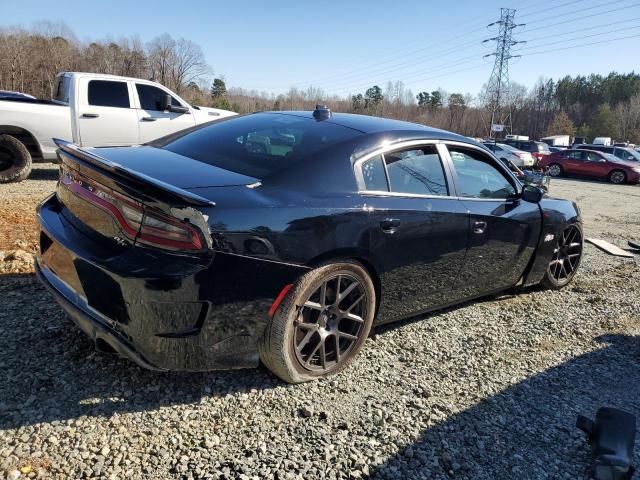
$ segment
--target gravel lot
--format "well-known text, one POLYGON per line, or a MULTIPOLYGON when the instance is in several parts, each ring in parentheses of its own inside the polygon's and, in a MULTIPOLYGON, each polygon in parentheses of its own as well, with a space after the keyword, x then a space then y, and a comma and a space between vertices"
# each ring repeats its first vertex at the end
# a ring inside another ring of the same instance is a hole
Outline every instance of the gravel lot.
MULTIPOLYGON (((296 386, 283 385, 264 369, 204 374, 167 374, 144 371, 127 361, 95 352, 90 342, 65 316, 30 273, 0 276, 0 369, 0 477, 15 478, 22 467, 22 477, 61 478, 228 478, 254 479, 367 478, 572 479, 587 478, 588 446, 574 426, 577 413, 593 416, 597 407, 607 404, 640 414, 640 272, 638 259, 619 259, 587 246, 580 273, 570 288, 558 292, 524 289, 376 330, 353 367, 327 380, 296 386)), ((584 213, 586 235, 603 238, 624 247, 628 239, 640 240, 640 187, 554 179, 552 194, 576 200, 584 213)), ((19 185, 1 185, 0 247, 5 258, 17 250, 32 250, 35 240, 33 208, 54 187, 55 165, 44 165, 37 168, 35 178, 19 185)), ((0 259, 0 269, 16 272, 15 260, 0 259)))

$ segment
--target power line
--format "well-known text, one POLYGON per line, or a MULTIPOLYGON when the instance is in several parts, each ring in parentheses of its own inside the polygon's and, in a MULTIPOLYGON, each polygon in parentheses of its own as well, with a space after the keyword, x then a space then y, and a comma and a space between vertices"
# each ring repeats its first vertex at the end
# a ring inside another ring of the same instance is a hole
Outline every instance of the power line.
MULTIPOLYGON (((640 37, 640 34, 637 35, 625 36, 594 42, 590 42, 582 44, 554 49, 549 49, 540 51, 530 52, 523 55, 523 58, 530 56, 567 50, 599 44, 604 44, 622 40, 640 37)), ((468 72, 470 71, 477 70, 486 66, 486 63, 465 68, 448 71, 438 75, 427 77, 417 80, 419 82, 431 80, 433 79, 447 77, 455 74, 468 72)))
MULTIPOLYGON (((322 88, 330 88, 348 83, 353 84, 353 80, 357 81, 363 78, 392 72, 397 72, 399 67, 411 65, 416 65, 415 59, 410 61, 401 63, 388 68, 383 68, 382 70, 378 70, 352 75, 350 79, 345 78, 346 82, 341 80, 339 81, 324 83, 322 88)), ((474 45, 480 45, 479 40, 472 40, 474 41, 464 43, 455 47, 443 51, 436 55, 430 55, 428 63, 434 59, 441 58, 445 56, 449 56, 452 52, 457 50, 462 47, 474 45)))
MULTIPOLYGON (((640 17, 634 17, 636 18, 627 19, 615 22, 612 22, 595 26, 588 27, 589 30, 598 29, 611 26, 638 20, 640 20, 640 17)), ((579 29, 560 33, 558 36, 560 36, 586 31, 587 29, 583 27, 579 29)), ((549 38, 549 35, 545 35, 540 37, 528 38, 524 39, 525 42, 531 42, 549 38)), ((599 34, 605 34, 608 32, 603 32, 599 34)), ((628 28, 633 28, 632 26, 628 28)))
POLYGON ((536 55, 541 54, 572 49, 599 44, 608 43, 621 40, 640 37, 640 33, 636 35, 626 36, 601 41, 593 42, 586 43, 572 46, 564 47, 559 48, 527 53, 526 56, 536 55))
MULTIPOLYGON (((568 42, 585 39, 613 33, 619 33, 619 30, 610 30, 610 31, 591 34, 592 35, 582 35, 582 36, 565 39, 561 39, 562 42, 568 42)), ((526 47, 516 50, 519 52, 551 45, 557 44, 559 40, 555 40, 555 41, 542 44, 531 47, 526 47)), ((640 25, 635 25, 627 28, 631 29, 640 28, 640 25)))
MULTIPOLYGON (((426 37, 419 37, 403 44, 400 44, 393 49, 394 53, 392 58, 384 60, 385 54, 381 57, 382 61, 379 60, 374 63, 367 64, 355 70, 332 74, 327 76, 314 79, 310 82, 300 81, 293 85, 299 85, 305 83, 321 83, 327 80, 341 77, 352 74, 355 71, 366 70, 370 68, 374 68, 381 65, 425 51, 434 49, 434 48, 460 39, 459 35, 454 37, 450 37, 443 41, 405 53, 399 56, 395 54, 396 51, 405 45, 415 45, 418 40, 426 37)), ((466 30, 465 35, 479 31, 484 31, 486 27, 486 20, 481 20, 482 26, 473 30, 466 30)), ((456 26, 457 30, 471 24, 477 24, 477 20, 461 24, 456 26)), ((541 5, 550 3, 556 0, 548 0, 537 4, 528 8, 537 8, 541 5)), ((528 0, 519 0, 516 4, 524 3, 528 0)), ((427 38, 433 38, 433 31, 427 38)), ((583 0, 573 0, 576 1, 585 1, 583 0)), ((487 20, 492 17, 486 17, 487 20)))
MULTIPOLYGON (((596 9, 610 6, 621 2, 626 0, 615 0, 603 3, 582 9, 582 12, 596 9)), ((608 10, 604 12, 599 12, 589 16, 581 18, 588 18, 593 16, 602 15, 619 10, 618 9, 614 10, 608 10)), ((531 24, 548 21, 548 17, 527 22, 527 26, 531 24)), ((575 12, 566 12, 562 15, 555 16, 556 18, 560 16, 569 15, 573 14, 575 12)), ((623 9, 639 5, 636 3, 620 8, 623 9)), ((568 21, 572 22, 579 19, 575 18, 568 21)))
MULTIPOLYGON (((583 0, 573 0, 568 2, 567 2, 560 5, 556 5, 552 7, 534 12, 529 14, 519 16, 519 19, 525 18, 531 16, 536 16, 540 14, 566 6, 573 4, 578 3, 583 0)), ((623 0, 615 0, 618 1, 625 1, 623 0)))
MULTIPOLYGON (((570 23, 574 23, 580 20, 591 18, 597 16, 601 16, 606 15, 630 8, 635 6, 639 6, 640 3, 636 3, 630 5, 614 9, 607 10, 606 12, 598 12, 590 14, 585 16, 572 18, 570 21, 562 21, 550 24, 546 24, 545 27, 547 29, 551 27, 561 25, 565 25, 570 22, 570 23)), ((533 21, 529 23, 534 23, 533 21)))
MULTIPOLYGON (((408 76, 403 76, 403 81, 428 72, 435 72, 455 66, 466 64, 478 59, 477 54, 472 56, 458 59, 417 71, 413 72, 408 76)), ((368 81, 363 81, 357 84, 350 83, 342 87, 333 89, 334 92, 343 92, 357 90, 366 86, 370 86, 372 82, 368 81), (357 87, 353 86, 357 85, 357 87)), ((384 82, 376 82, 380 84, 384 82)), ((482 64, 486 66, 486 63, 482 64)))
MULTIPOLYGON (((425 62, 423 59, 411 59, 407 61, 392 64, 381 69, 377 68, 382 64, 395 62, 399 59, 412 56, 417 53, 432 50, 438 46, 450 43, 450 39, 429 46, 421 48, 399 56, 393 59, 381 62, 377 62, 370 66, 326 77, 325 80, 333 79, 327 82, 322 79, 318 79, 312 83, 319 84, 323 89, 340 90, 350 87, 355 83, 351 80, 358 80, 372 75, 388 73, 402 67, 425 62)), ((472 45, 477 41, 473 40, 452 47, 445 51, 440 52, 434 56, 430 56, 427 61, 444 56, 449 52, 472 45)), ((542 11, 535 12, 529 15, 536 15, 540 13, 583 1, 585 0, 573 0, 559 5, 554 6, 542 11)), ((618 3, 625 0, 614 0, 614 1, 593 7, 588 8, 600 8, 609 4, 618 3)), ((560 17, 569 15, 573 15, 574 12, 563 12, 560 17)), ((484 26, 478 30, 484 30, 484 26)))
MULTIPOLYGON (((381 82, 364 81, 360 82, 357 80, 370 77, 374 74, 378 74, 392 72, 396 72, 396 68, 390 69, 387 68, 376 72, 361 74, 352 79, 357 81, 335 82, 329 82, 329 85, 325 84, 321 86, 326 89, 327 87, 336 93, 357 89, 366 84, 379 83, 381 82)), ((432 66, 412 71, 400 77, 403 81, 413 78, 425 72, 432 71, 448 64, 449 62, 444 64, 432 66)), ((630 21, 630 18, 621 22, 611 22, 594 27, 593 28, 599 29, 608 26, 630 21)), ((584 31, 584 29, 576 30, 554 34, 555 38, 562 37, 566 35, 580 31, 584 31)), ((571 23, 574 23, 579 20, 604 13, 597 13, 573 19, 571 23)), ((428 62, 436 58, 441 57, 455 48, 442 52, 438 55, 429 58, 428 62)), ((550 37, 549 35, 525 40, 531 42, 550 37)), ((633 5, 629 5, 613 10, 618 11, 632 7, 633 5)), ((456 60, 450 63, 463 62, 469 57, 456 60)), ((564 24, 570 23, 566 20, 552 25, 564 24)), ((576 39, 569 39, 559 38, 563 41, 572 41, 576 39)), ((541 45, 525 48, 527 49, 534 48, 538 48, 541 45)), ((606 34, 611 32, 601 32, 600 35, 606 34)), ((412 62, 404 62, 404 64, 409 64, 412 62)), ((396 75, 395 79, 400 78, 396 75)), ((476 43, 474 41, 468 43, 476 43)), ((584 36, 579 37, 584 39, 584 36)))

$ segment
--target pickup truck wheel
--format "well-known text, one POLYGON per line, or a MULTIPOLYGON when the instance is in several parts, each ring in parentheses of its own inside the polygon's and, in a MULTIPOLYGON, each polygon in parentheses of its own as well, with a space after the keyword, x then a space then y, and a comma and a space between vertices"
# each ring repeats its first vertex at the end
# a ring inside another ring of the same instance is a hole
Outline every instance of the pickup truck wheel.
POLYGON ((32 159, 30 154, 24 144, 14 137, 10 135, 0 135, 0 183, 20 182, 28 177, 31 171, 32 165, 32 159))

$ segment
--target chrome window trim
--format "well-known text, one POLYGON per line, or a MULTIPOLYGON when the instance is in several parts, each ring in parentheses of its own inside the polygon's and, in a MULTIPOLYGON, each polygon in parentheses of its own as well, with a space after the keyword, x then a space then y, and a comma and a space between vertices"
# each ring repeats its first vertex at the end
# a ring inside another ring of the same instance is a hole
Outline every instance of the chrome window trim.
POLYGON ((382 146, 364 155, 356 160, 353 165, 355 175, 358 186, 358 193, 363 195, 378 196, 433 199, 456 198, 450 195, 452 190, 451 179, 447 173, 446 162, 443 156, 443 142, 439 139, 426 139, 422 140, 413 140, 394 143, 382 146), (388 172, 384 154, 396 150, 416 146, 425 146, 427 145, 435 145, 437 152, 439 156, 449 195, 443 195, 411 194, 409 193, 391 192, 388 172), (389 191, 377 191, 367 190, 362 171, 362 164, 367 161, 378 155, 382 155, 383 164, 389 191))
POLYGON ((446 195, 437 195, 417 194, 394 192, 385 191, 367 190, 363 190, 358 192, 360 194, 364 196, 380 196, 389 197, 410 198, 433 199, 456 199, 457 197, 446 195))

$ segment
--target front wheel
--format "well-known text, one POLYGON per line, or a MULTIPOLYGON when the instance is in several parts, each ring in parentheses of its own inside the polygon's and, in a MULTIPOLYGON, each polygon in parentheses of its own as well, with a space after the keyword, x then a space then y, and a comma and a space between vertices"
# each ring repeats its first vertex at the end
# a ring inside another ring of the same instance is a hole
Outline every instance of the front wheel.
POLYGON ((374 286, 366 270, 357 263, 341 262, 321 266, 304 275, 286 295, 264 332, 260 347, 261 360, 273 373, 288 383, 301 383, 339 372, 343 369, 357 356, 369 333, 374 318, 376 301, 374 286))
POLYGON ((614 184, 622 184, 626 182, 626 173, 620 170, 615 170, 611 172, 610 173, 608 177, 610 182, 614 184))
POLYGON ((583 249, 583 236, 581 227, 577 224, 571 224, 563 231, 558 240, 558 243, 541 283, 543 287, 551 289, 561 289, 571 282, 577 271, 581 260, 583 249))
POLYGON ((559 177, 563 175, 563 171, 561 166, 560 165, 556 163, 552 163, 548 168, 547 173, 552 177, 559 177))

